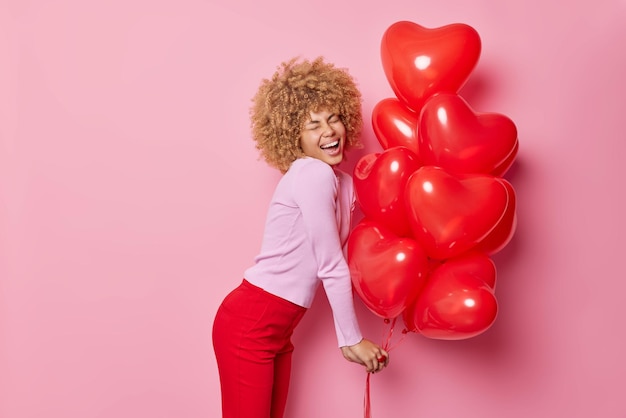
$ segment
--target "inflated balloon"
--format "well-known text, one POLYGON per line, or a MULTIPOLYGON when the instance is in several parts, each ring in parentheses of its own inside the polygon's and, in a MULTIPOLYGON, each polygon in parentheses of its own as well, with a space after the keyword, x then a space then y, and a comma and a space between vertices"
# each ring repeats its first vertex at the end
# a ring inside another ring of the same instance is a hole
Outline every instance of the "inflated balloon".
POLYGON ((428 260, 424 252, 417 242, 409 238, 399 238, 390 231, 374 222, 364 219, 353 230, 348 243, 348 260, 354 288, 365 304, 372 312, 383 318, 394 318, 400 315, 407 305, 413 302, 425 282, 428 265, 428 260))
POLYGON ((404 147, 392 147, 381 153, 367 154, 360 159, 355 166, 353 176, 356 197, 364 215, 371 220, 378 222, 399 236, 409 236, 411 232, 409 221, 407 216, 404 191, 409 177, 421 166, 415 153, 404 147))
POLYGON ((436 259, 445 259, 460 255, 473 247, 486 237, 502 219, 508 206, 509 196, 507 188, 501 179, 490 175, 468 175, 461 177, 454 176, 441 168, 432 166, 422 166, 408 180, 405 192, 405 199, 409 221, 415 238, 425 249, 429 257, 436 259))
POLYGON ((509 199, 506 210, 502 218, 490 233, 477 244, 473 249, 489 255, 493 255, 503 249, 511 240, 514 235, 517 226, 516 203, 516 195, 513 187, 506 179, 499 179, 506 187, 509 199))
MULTIPOLYGON (((415 310, 417 298, 411 303, 410 303, 402 313, 402 318, 405 325, 405 332, 410 332, 419 333, 415 325, 414 319, 415 315, 415 310)), ((432 272, 447 260, 439 260, 429 259, 429 266, 427 275, 426 282, 427 283, 429 277, 432 272)))
POLYGON ((384 72, 391 87, 398 99, 418 114, 427 99, 437 93, 457 93, 465 83, 478 62, 481 49, 481 42, 478 33, 471 27, 465 24, 457 23, 437 28, 430 29, 408 21, 401 21, 393 24, 384 32, 381 44, 381 56, 384 72))
POLYGON ((408 330, 415 330, 425 337, 436 339, 451 340, 457 340, 470 338, 480 334, 487 330, 496 319, 498 307, 494 292, 496 277, 495 265, 486 255, 478 253, 469 254, 448 260, 432 272, 413 306, 406 310, 411 312, 413 317, 403 316, 408 330))
POLYGON ((374 132, 383 150, 397 146, 403 146, 408 148, 413 152, 418 153, 418 136, 417 131, 419 115, 401 103, 398 99, 392 98, 387 98, 376 104, 372 111, 372 124, 374 132))
POLYGON ((476 113, 463 98, 455 94, 438 94, 426 101, 420 115, 419 130, 419 154, 425 165, 434 165, 439 166, 452 173, 469 174, 489 174, 502 165, 517 149, 517 129, 512 120, 505 116, 497 113, 476 113))
POLYGON ((485 284, 491 288, 491 290, 495 290, 497 281, 497 271, 495 263, 488 255, 475 250, 472 250, 460 256, 445 261, 436 268, 441 273, 444 271, 453 271, 457 272, 461 271, 465 274, 473 275, 483 280, 485 284), (439 267, 444 267, 443 270, 439 267))
POLYGON ((404 332, 408 332, 419 333, 419 331, 415 323, 415 310, 417 299, 413 303, 409 304, 402 313, 402 319, 405 326, 404 332))
POLYGON ((516 143, 514 148, 510 155, 498 166, 494 170, 490 173, 495 176, 502 177, 511 167, 514 163, 519 149, 519 139, 516 143))
POLYGON ((437 28, 427 28, 408 21, 399 21, 390 26, 383 35, 380 52, 385 75, 396 97, 382 100, 372 110, 372 123, 375 134, 384 152, 364 155, 356 164, 353 176, 356 196, 365 217, 352 232, 348 245, 348 259, 354 288, 365 304, 374 314, 387 319, 401 316, 408 331, 418 333, 428 338, 450 340, 471 338, 486 331, 496 319, 499 306, 495 297, 496 267, 490 256, 504 248, 511 240, 517 227, 517 198, 512 185, 501 177, 514 165, 519 149, 517 128, 511 119, 499 113, 477 112, 458 94, 477 64, 481 50, 481 40, 476 31, 468 25, 457 23, 437 28))

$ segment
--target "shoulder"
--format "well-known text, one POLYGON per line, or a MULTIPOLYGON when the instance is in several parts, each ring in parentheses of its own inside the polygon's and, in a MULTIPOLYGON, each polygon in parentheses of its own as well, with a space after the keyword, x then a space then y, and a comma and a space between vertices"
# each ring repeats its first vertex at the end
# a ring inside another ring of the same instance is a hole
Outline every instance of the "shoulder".
POLYGON ((289 171, 306 171, 325 172, 333 174, 333 170, 331 166, 324 162, 316 158, 310 157, 303 157, 295 160, 290 167, 289 171))
POLYGON ((336 182, 337 178, 332 167, 326 163, 318 159, 309 157, 303 157, 305 158, 300 158, 294 161, 285 175, 291 176, 293 180, 298 182, 311 183, 327 182, 329 181, 336 182))
POLYGON ((334 171, 340 185, 340 189, 344 199, 346 199, 353 203, 357 197, 355 196, 353 180, 351 175, 339 169, 335 168, 334 171))
POLYGON ((334 169, 336 175, 338 179, 340 179, 341 182, 352 182, 352 176, 346 172, 339 169, 334 169))

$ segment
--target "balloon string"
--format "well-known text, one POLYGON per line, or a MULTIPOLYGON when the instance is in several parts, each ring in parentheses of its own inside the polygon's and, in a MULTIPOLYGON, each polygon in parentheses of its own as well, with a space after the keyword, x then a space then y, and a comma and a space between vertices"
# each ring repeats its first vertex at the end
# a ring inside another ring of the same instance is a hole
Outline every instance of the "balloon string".
POLYGON ((370 388, 370 378, 372 373, 367 373, 365 388, 364 405, 364 417, 367 418, 372 418, 371 411, 370 388))
MULTIPOLYGON (((391 342, 396 323, 397 317, 390 320, 388 319, 384 320, 385 324, 389 324, 389 327, 383 331, 383 336, 382 340, 383 342, 381 346, 385 351, 389 352, 394 349, 403 341, 407 334, 404 330, 400 339, 393 346, 391 342)), ((365 385, 364 404, 364 418, 372 418, 371 407, 370 380, 372 373, 367 373, 366 381, 365 385)))
POLYGON ((383 334, 383 341, 382 348, 389 352, 394 349, 402 343, 408 333, 406 329, 402 331, 401 337, 392 345, 392 339, 394 330, 396 325, 397 317, 390 320, 385 318, 385 323, 390 324, 389 329, 386 333, 383 334))
POLYGON ((395 327, 396 319, 397 318, 393 318, 390 322, 388 319, 385 319, 385 323, 390 324, 389 328, 387 332, 383 334, 382 342, 382 348, 387 351, 389 351, 389 347, 391 343, 391 339, 393 335, 393 331, 395 327))

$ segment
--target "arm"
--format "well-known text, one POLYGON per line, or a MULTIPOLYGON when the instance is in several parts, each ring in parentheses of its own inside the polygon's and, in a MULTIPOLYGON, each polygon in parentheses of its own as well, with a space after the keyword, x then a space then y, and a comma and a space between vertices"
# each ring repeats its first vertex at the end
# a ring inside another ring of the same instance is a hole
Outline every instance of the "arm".
POLYGON ((337 211, 341 209, 337 207, 338 184, 332 168, 324 163, 312 161, 304 167, 294 187, 294 197, 301 210, 306 231, 311 241, 314 256, 318 266, 318 276, 322 280, 333 314, 338 338, 342 353, 347 360, 364 365, 368 372, 381 370, 388 362, 388 353, 372 342, 362 338, 354 310, 352 286, 348 265, 345 259, 338 227, 337 211))
POLYGON ((337 199, 338 187, 334 172, 330 166, 318 160, 311 159, 302 165, 294 182, 292 192, 296 203, 301 211, 305 232, 311 245, 312 254, 317 268, 317 275, 322 282, 332 310, 336 328, 338 341, 340 346, 353 345, 359 342, 362 338, 354 310, 352 287, 348 265, 344 257, 341 240, 339 236, 337 210, 337 199))

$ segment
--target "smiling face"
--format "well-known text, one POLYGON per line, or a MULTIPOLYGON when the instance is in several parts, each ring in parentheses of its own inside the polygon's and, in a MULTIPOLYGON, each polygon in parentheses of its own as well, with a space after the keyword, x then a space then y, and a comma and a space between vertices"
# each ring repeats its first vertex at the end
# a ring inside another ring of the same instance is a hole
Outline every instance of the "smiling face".
POLYGON ((346 134, 346 129, 339 115, 336 113, 325 110, 321 110, 317 112, 310 111, 309 118, 305 123, 302 130, 300 144, 305 155, 321 160, 332 166, 339 164, 343 160, 343 156, 346 134))

